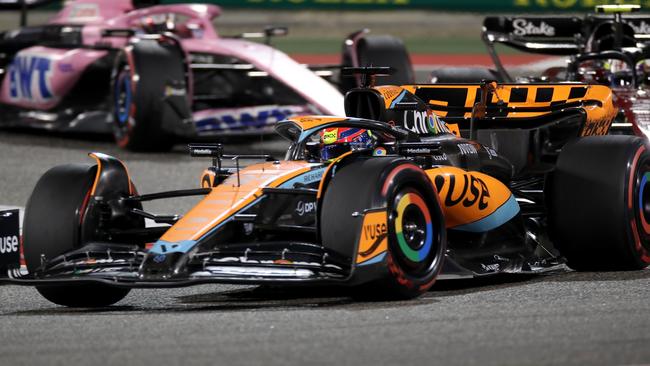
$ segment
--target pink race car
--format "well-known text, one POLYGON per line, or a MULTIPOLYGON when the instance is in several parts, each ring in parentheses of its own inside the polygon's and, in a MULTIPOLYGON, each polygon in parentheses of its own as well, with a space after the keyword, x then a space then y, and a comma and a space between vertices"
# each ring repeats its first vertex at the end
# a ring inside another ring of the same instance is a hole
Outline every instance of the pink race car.
MULTIPOLYGON (((167 150, 178 140, 207 136, 271 132, 274 122, 302 114, 344 115, 341 88, 351 85, 337 85, 321 77, 339 66, 323 66, 320 70, 300 64, 267 44, 271 37, 286 34, 286 28, 270 27, 261 32, 221 38, 212 24, 221 11, 217 6, 200 4, 152 5, 152 1, 122 0, 74 0, 66 2, 62 10, 45 25, 28 27, 4 33, 0 39, 0 63, 2 86, 0 93, 1 125, 37 127, 60 131, 113 133, 120 147, 133 150, 167 150), (251 37, 267 38, 265 44, 244 40, 251 37)), ((364 66, 370 63, 392 66, 399 71, 384 83, 413 83, 413 73, 409 58, 401 41, 389 36, 367 36, 367 30, 352 35, 345 42, 343 59, 345 66, 364 66)), ((28 1, 31 7, 50 1, 28 1)))

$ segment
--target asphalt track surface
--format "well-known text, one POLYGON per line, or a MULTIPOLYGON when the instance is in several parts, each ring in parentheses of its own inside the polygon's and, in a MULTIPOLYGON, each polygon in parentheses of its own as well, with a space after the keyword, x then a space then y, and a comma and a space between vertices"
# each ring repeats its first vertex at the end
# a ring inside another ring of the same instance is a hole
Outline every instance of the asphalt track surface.
MULTIPOLYGON (((316 364, 321 365, 551 365, 650 365, 650 270, 631 273, 579 273, 567 271, 540 276, 504 276, 488 279, 438 282, 432 291, 416 300, 404 302, 358 302, 351 299, 351 290, 326 288, 312 289, 287 289, 208 285, 182 289, 136 290, 115 306, 96 310, 72 310, 50 304, 29 287, 0 286, 0 365, 62 364, 69 365, 107 364, 112 365, 161 364, 274 365, 316 364)), ((197 187, 200 173, 209 162, 188 157, 180 145, 170 154, 136 154, 119 151, 109 140, 93 140, 29 133, 0 131, 0 205, 23 206, 39 175, 52 165, 87 161, 86 151, 101 151, 118 156, 128 164, 134 181, 142 193, 166 189, 197 187)), ((192 200, 172 200, 147 208, 163 212, 178 212, 191 207, 192 200)), ((266 139, 262 150, 280 155, 285 142, 266 139)), ((229 147, 232 152, 260 152, 259 146, 240 144, 229 147)))

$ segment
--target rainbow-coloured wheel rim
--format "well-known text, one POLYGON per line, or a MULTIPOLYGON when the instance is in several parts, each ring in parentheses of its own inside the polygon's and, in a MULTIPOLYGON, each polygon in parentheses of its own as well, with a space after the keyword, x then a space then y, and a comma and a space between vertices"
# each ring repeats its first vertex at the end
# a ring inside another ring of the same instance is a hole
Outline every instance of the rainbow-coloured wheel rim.
POLYGON ((428 208, 422 197, 413 192, 409 192, 399 197, 395 209, 396 213, 395 224, 395 234, 399 250, 405 259, 413 265, 419 265, 426 261, 430 256, 433 246, 434 234, 434 230, 430 213, 428 208))

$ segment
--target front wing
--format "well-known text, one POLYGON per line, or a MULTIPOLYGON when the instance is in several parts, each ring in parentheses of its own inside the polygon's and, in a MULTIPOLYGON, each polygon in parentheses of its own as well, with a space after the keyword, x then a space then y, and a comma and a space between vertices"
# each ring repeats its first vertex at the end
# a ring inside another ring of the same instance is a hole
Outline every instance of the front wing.
MULTIPOLYGON (((23 285, 51 285, 87 282, 98 282, 120 287, 144 288, 163 287, 180 287, 210 283, 251 284, 259 284, 270 283, 287 285, 301 283, 336 283, 349 282, 351 277, 351 267, 343 264, 343 259, 332 260, 333 255, 325 251, 322 247, 307 243, 269 243, 265 245, 227 252, 209 252, 197 253, 187 260, 183 267, 174 269, 166 268, 158 273, 150 268, 143 270, 143 264, 148 253, 137 246, 99 243, 92 243, 80 249, 55 258, 48 262, 46 269, 29 273, 16 267, 8 269, 6 278, 0 278, 0 283, 23 285), (281 245, 285 248, 279 252, 272 249, 281 245)), ((161 266, 167 265, 161 260, 161 266)))
MULTIPOLYGON (((160 275, 142 272, 141 268, 147 253, 136 246, 123 246, 119 248, 112 244, 109 250, 102 243, 93 243, 80 250, 55 258, 48 266, 47 271, 27 272, 16 267, 8 269, 6 278, 0 278, 0 284, 27 285, 32 286, 73 284, 95 282, 118 287, 139 288, 171 288, 213 283, 230 284, 322 285, 333 284, 349 286, 380 279, 386 263, 380 262, 359 267, 342 264, 339 259, 335 260, 321 247, 306 243, 276 243, 292 249, 277 252, 263 248, 246 250, 235 255, 224 255, 220 253, 200 253, 187 262, 182 270, 163 273, 175 273, 160 275), (264 259, 279 254, 286 259, 264 259), (298 256, 312 260, 292 260, 298 256)), ((447 253, 439 279, 454 279, 471 278, 504 273, 534 274, 566 270, 563 260, 557 258, 548 260, 529 260, 519 257, 508 258, 497 256, 486 257, 471 263, 452 256, 447 253)))

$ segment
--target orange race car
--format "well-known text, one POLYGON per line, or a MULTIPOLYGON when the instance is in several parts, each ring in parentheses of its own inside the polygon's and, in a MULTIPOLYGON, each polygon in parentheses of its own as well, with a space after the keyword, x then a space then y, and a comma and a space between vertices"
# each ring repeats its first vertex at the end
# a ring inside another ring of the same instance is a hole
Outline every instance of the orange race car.
MULTIPOLYGON (((95 164, 58 166, 43 174, 26 206, 23 233, 27 273, 9 265, 6 283, 33 285, 50 301, 69 306, 105 306, 121 300, 133 287, 170 287, 209 283, 234 283, 300 285, 336 284, 359 287, 358 293, 375 297, 412 298, 428 290, 436 280, 504 273, 538 273, 567 265, 578 270, 638 270, 650 264, 650 188, 646 190, 650 173, 650 156, 645 140, 629 136, 605 136, 616 113, 610 89, 601 85, 567 84, 510 84, 371 86, 350 91, 344 103, 348 117, 302 116, 277 123, 275 131, 292 142, 283 161, 267 156, 228 156, 215 144, 190 145, 191 155, 213 158, 213 164, 201 176, 201 188, 146 194, 138 194, 123 162, 101 153, 90 154, 95 164), (141 202, 185 195, 205 195, 193 209, 182 215, 163 216, 143 211, 141 202), (245 168, 223 168, 222 159, 264 159, 245 168), (458 130, 469 130, 470 135, 483 143, 460 137, 458 130), (145 227, 145 217, 164 226, 145 227)), ((355 68, 369 80, 386 69, 379 68, 355 68)))

